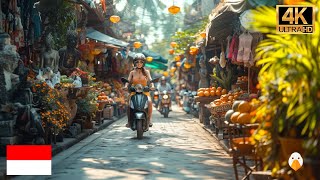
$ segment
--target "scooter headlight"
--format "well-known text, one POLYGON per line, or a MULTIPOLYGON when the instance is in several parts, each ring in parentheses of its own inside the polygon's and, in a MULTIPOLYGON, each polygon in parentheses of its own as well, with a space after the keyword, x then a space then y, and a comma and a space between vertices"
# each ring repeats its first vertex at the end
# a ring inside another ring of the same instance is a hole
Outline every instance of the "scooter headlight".
POLYGON ((163 98, 164 99, 168 99, 170 97, 168 95, 164 95, 163 98))

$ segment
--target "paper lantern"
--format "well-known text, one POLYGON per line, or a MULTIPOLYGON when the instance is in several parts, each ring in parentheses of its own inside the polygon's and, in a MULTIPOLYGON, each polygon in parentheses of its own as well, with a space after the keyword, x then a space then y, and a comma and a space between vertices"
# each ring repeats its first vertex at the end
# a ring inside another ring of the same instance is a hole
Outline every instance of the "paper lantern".
POLYGON ((190 49, 191 51, 196 52, 198 49, 199 48, 195 46, 191 46, 190 49))
POLYGON ((171 41, 170 46, 173 48, 177 47, 177 43, 176 42, 172 42, 171 41))
POLYGON ((142 43, 138 41, 136 42, 134 42, 133 46, 135 46, 133 47, 137 49, 140 48, 142 45, 142 43))
POLYGON ((179 67, 181 66, 181 62, 176 62, 176 66, 179 67))
POLYGON ((189 53, 192 55, 194 55, 198 54, 199 50, 199 48, 195 46, 191 46, 190 49, 189 53))
POLYGON ((181 57, 180 59, 180 56, 175 56, 175 61, 180 61, 181 57))
POLYGON ((167 77, 169 74, 166 70, 164 73, 163 71, 163 76, 167 77))
POLYGON ((175 15, 176 14, 180 12, 180 7, 174 5, 170 7, 169 6, 168 10, 170 13, 175 15))
POLYGON ((110 21, 114 23, 118 23, 120 21, 120 17, 116 15, 112 15, 110 18, 110 21))
POLYGON ((152 62, 153 58, 154 57, 149 56, 145 59, 149 62, 152 62))
POLYGON ((191 68, 191 64, 187 63, 184 63, 184 68, 189 69, 191 68))
POLYGON ((206 32, 201 32, 200 35, 202 38, 206 38, 206 32))
POLYGON ((172 67, 170 70, 171 73, 174 73, 176 69, 175 67, 172 67))
POLYGON ((173 55, 174 53, 174 49, 170 49, 169 52, 170 55, 173 55))

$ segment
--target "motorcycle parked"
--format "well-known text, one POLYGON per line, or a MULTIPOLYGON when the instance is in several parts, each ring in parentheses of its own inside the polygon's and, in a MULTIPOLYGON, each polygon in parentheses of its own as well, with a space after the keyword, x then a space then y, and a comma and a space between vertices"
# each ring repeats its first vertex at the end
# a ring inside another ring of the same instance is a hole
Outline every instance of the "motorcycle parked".
POLYGON ((162 99, 161 97, 160 108, 160 113, 164 115, 164 118, 168 118, 168 117, 170 110, 169 108, 170 106, 171 101, 170 92, 166 91, 162 91, 164 92, 161 92, 161 95, 162 99))
POLYGON ((199 116, 199 106, 197 102, 196 103, 194 98, 197 94, 197 93, 196 91, 192 91, 190 94, 191 110, 191 114, 196 118, 200 117, 199 116))
MULTIPOLYGON (((160 79, 158 78, 151 80, 148 85, 144 87, 140 84, 134 85, 136 86, 131 86, 131 84, 129 84, 129 92, 133 93, 133 95, 131 95, 129 104, 130 110, 130 117, 131 121, 130 126, 133 131, 137 131, 137 136, 138 140, 143 138, 143 133, 147 131, 149 125, 147 120, 148 116, 148 98, 144 93, 144 92, 148 92, 150 91, 149 84, 152 83, 156 82, 160 79)), ((126 78, 121 78, 121 80, 124 84, 129 82, 126 78)))

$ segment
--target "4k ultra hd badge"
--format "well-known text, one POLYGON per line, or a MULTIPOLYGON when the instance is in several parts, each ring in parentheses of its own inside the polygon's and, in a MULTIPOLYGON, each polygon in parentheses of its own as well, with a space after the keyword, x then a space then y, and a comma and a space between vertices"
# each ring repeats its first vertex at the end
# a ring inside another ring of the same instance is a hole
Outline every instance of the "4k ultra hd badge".
POLYGON ((296 34, 311 34, 316 31, 315 30, 315 10, 314 6, 302 5, 278 5, 276 6, 277 14, 277 33, 296 34))

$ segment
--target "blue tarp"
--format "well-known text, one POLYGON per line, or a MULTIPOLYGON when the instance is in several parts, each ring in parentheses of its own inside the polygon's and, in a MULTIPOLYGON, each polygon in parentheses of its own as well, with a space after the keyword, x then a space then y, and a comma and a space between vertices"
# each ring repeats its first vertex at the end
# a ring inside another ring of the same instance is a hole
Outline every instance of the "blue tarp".
POLYGON ((99 41, 110 44, 116 45, 117 46, 126 47, 130 44, 123 41, 119 40, 109 36, 98 31, 93 29, 94 28, 87 28, 86 33, 86 37, 99 41))

